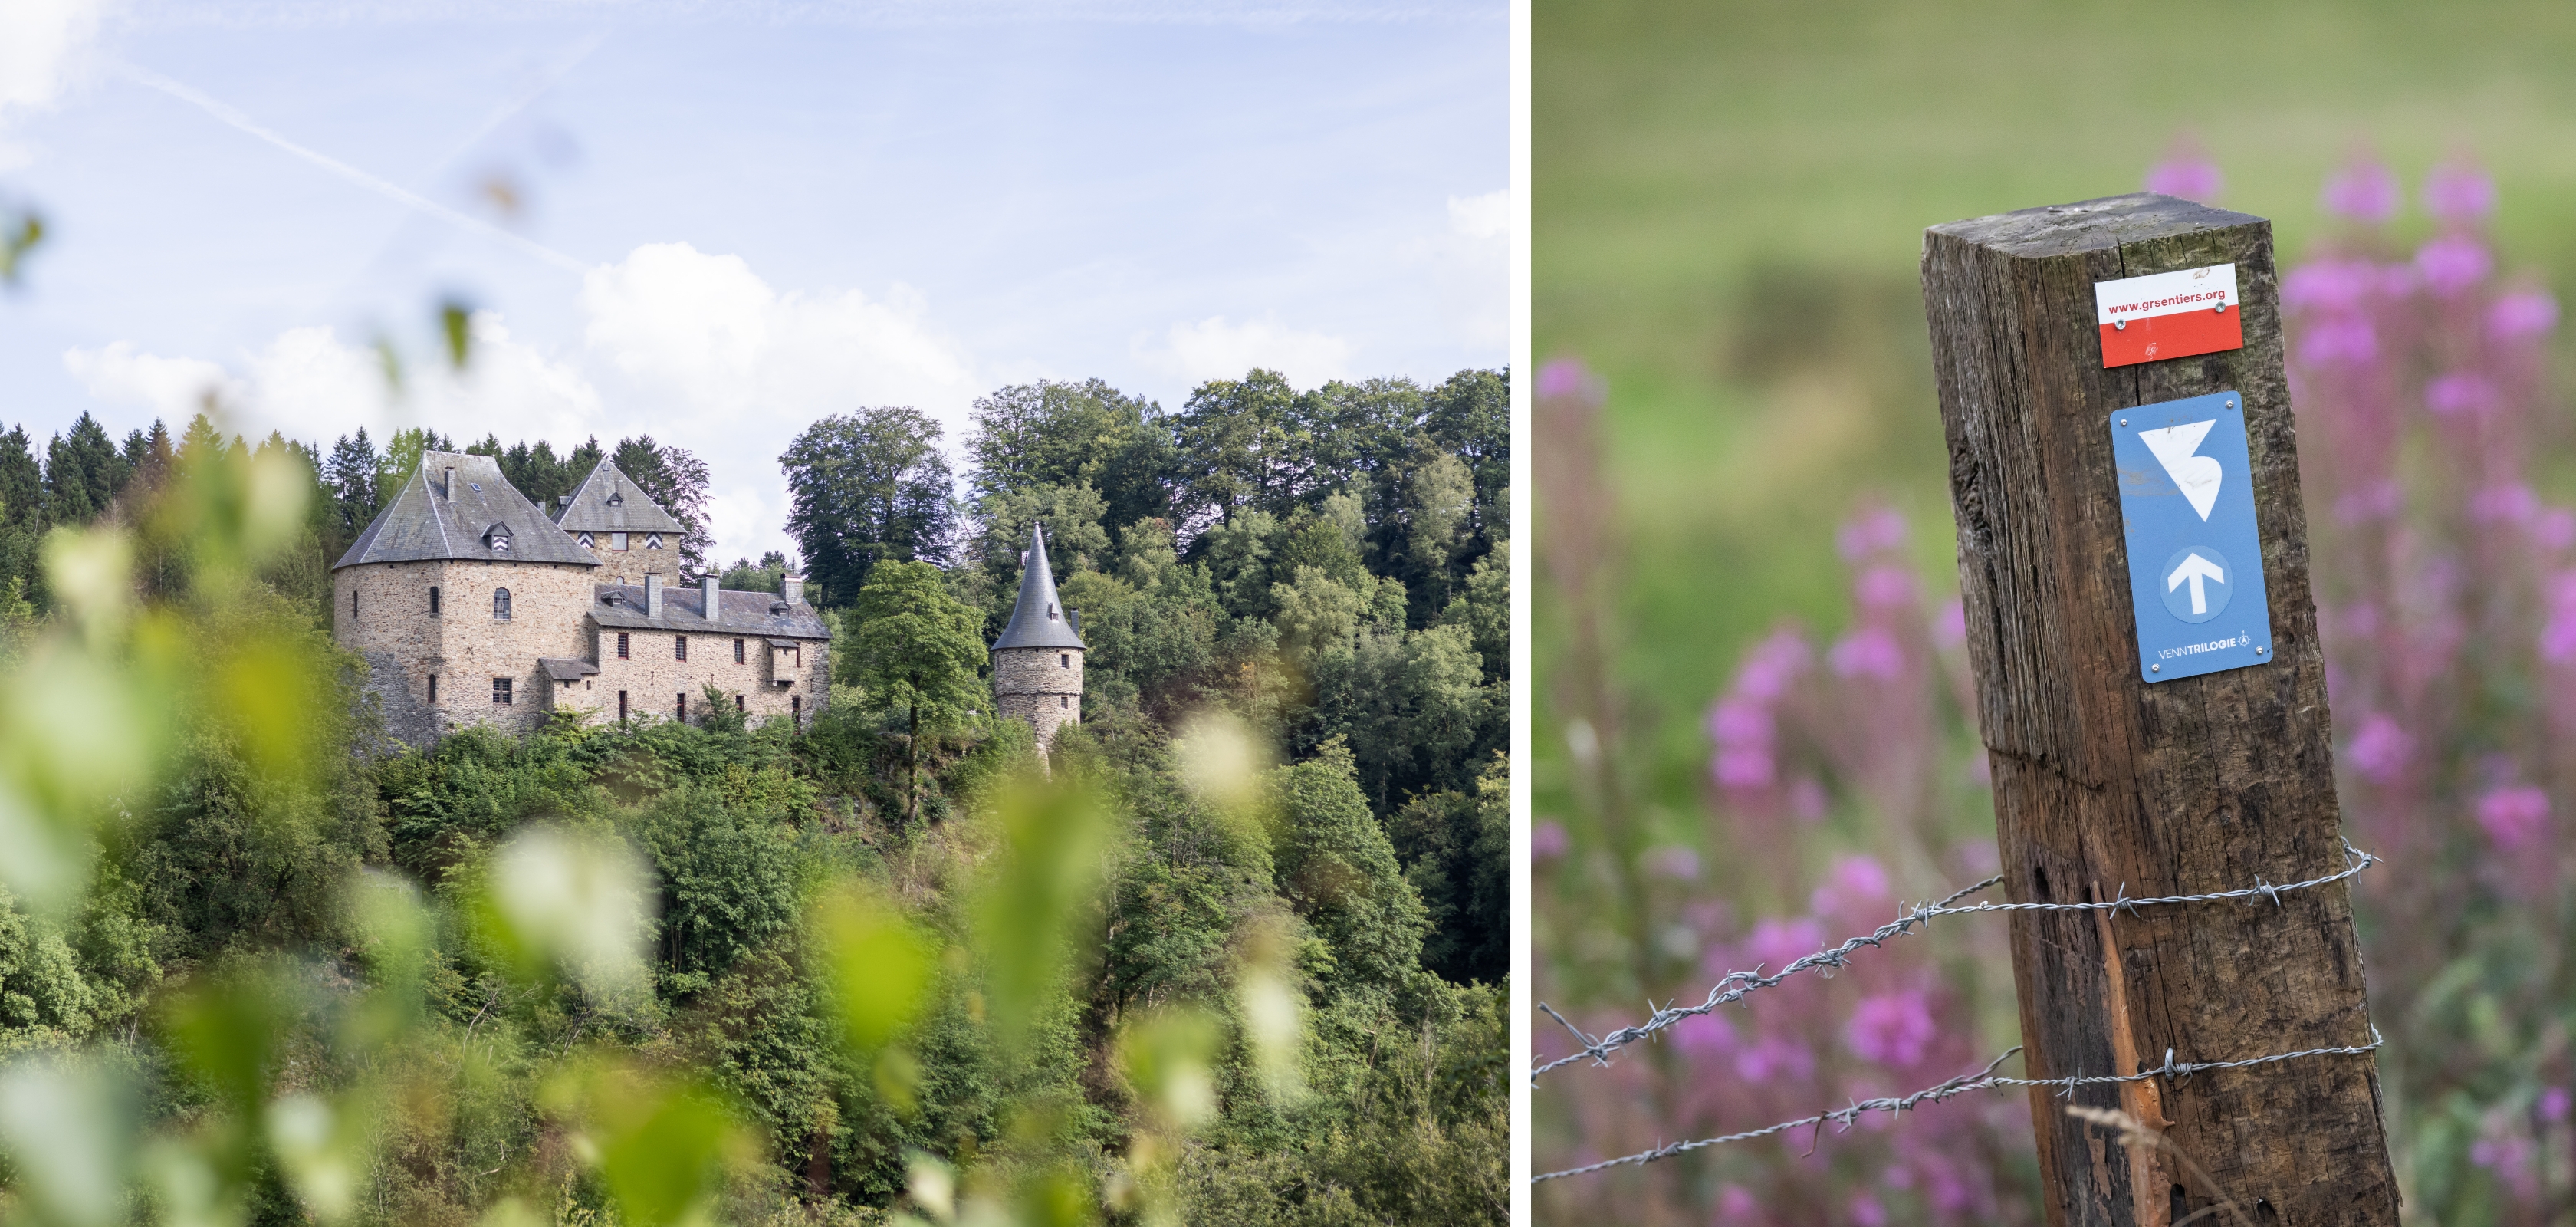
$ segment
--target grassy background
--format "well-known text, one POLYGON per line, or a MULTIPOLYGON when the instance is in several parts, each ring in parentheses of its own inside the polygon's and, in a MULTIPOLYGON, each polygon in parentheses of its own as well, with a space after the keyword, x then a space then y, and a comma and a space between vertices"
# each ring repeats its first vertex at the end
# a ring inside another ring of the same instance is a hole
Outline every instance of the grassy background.
MULTIPOLYGON (((1622 546, 1613 667, 1630 714, 1622 771, 1637 783, 1640 818, 1693 826, 1703 744, 1694 722, 1748 643, 1785 614, 1828 629, 1844 621, 1844 575, 1832 547, 1832 529, 1867 494, 1907 513, 1927 576, 1952 589, 1946 475, 1915 281, 1921 229, 1947 220, 2134 190, 2178 135, 2196 139, 2228 177, 2218 203, 2273 218, 2286 264, 2330 226, 2317 201, 2322 180, 2358 148, 2376 149, 2409 188, 2401 234, 2426 227, 2412 198, 2431 164, 2465 152, 2493 171, 2501 192, 2495 232, 2504 268, 2531 266, 2564 297, 2576 280, 2576 6, 2540 3, 1983 3, 1974 5, 1541 1, 1535 13, 1534 330, 1539 357, 1580 356, 1608 378, 1604 475, 1617 492, 1622 546)), ((1564 646, 1562 607, 1543 593, 1538 603, 1538 814, 1578 825, 1548 673, 1564 646)))

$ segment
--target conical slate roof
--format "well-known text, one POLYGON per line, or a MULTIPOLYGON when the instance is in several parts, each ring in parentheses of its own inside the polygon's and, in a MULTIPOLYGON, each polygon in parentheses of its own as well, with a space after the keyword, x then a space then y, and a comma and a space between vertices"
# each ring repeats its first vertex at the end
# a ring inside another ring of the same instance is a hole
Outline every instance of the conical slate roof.
POLYGON ((427 451, 416 469, 333 568, 369 563, 454 559, 597 565, 598 560, 554 527, 544 514, 506 480, 494 459, 482 455, 427 451))
POLYGON ((686 531, 681 522, 647 496, 631 479, 604 457, 566 501, 549 510, 555 523, 566 533, 594 532, 664 533, 676 536, 686 531))
POLYGON ((1027 553, 1018 600, 1011 621, 991 648, 995 651, 1024 648, 1084 648, 1058 598, 1047 557, 1042 526, 1032 526, 1032 543, 1027 553))

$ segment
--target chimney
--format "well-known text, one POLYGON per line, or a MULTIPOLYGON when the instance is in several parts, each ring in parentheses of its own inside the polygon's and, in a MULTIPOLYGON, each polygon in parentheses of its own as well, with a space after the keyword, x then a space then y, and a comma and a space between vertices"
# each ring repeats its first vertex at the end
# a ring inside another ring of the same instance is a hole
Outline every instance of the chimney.
POLYGON ((804 576, 800 573, 791 571, 784 574, 782 578, 782 597, 791 606, 803 603, 803 590, 804 576))
POLYGON ((663 617, 663 584, 659 572, 648 572, 644 578, 645 598, 645 614, 648 618, 657 619, 663 617))
POLYGON ((701 581, 703 596, 702 614, 709 622, 720 621, 720 575, 712 570, 702 574, 701 581))
POLYGON ((446 499, 452 499, 455 470, 453 466, 444 468, 441 486, 441 498, 446 499))
POLYGON ((1080 636, 1081 628, 1079 609, 1067 606, 1066 611, 1069 622, 1070 629, 1077 638, 1080 636))

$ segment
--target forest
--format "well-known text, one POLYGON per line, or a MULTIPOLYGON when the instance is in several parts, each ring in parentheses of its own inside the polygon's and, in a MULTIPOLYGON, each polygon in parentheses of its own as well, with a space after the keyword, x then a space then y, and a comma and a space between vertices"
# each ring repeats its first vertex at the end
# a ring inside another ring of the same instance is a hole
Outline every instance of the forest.
POLYGON ((710 558, 706 466, 654 438, 474 442, 535 502, 566 492, 605 455, 690 527, 685 564, 755 590, 800 566, 833 634, 831 704, 803 729, 710 706, 702 722, 558 720, 522 738, 469 730, 422 750, 390 741, 362 688, 365 664, 332 644, 329 568, 440 433, 247 441, 205 417, 114 438, 88 415, 40 446, 21 428, 0 436, 0 1214, 38 1224, 237 1224, 1502 1223, 1506 1214, 1507 376, 1499 370, 1297 387, 1261 370, 1200 386, 1174 411, 1095 381, 1005 387, 978 401, 962 441, 911 408, 860 408, 813 423, 783 450, 796 557, 710 558), (1026 726, 991 716, 984 649, 1008 618, 1031 525, 1039 523, 1088 645, 1082 716, 1041 760, 1026 726))

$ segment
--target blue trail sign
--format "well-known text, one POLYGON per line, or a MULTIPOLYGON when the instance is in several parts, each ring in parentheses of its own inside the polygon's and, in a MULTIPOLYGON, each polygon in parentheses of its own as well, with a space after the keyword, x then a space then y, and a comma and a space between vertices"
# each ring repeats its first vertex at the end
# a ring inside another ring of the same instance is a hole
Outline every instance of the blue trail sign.
POLYGON ((2108 418, 2113 440, 2143 681, 2158 682, 2267 663, 2273 656, 2242 398, 2228 391, 2113 412, 2108 418))

